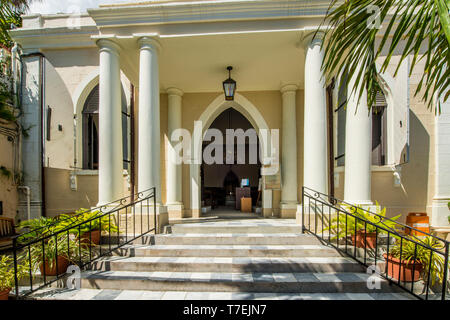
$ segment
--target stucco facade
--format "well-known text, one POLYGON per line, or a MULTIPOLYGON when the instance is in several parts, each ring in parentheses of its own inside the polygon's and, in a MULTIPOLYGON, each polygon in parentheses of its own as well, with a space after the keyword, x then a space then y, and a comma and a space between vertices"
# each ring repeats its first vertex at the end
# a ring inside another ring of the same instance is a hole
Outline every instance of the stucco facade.
MULTIPOLYGON (((203 119, 205 130, 222 109, 232 107, 241 112, 256 129, 280 129, 280 157, 282 171, 282 185, 289 180, 289 192, 296 194, 297 199, 283 199, 282 190, 263 192, 263 215, 295 218, 306 173, 311 174, 311 170, 304 167, 306 157, 312 157, 312 163, 325 168, 319 191, 328 192, 328 179, 333 179, 336 197, 348 200, 344 192, 347 176, 344 167, 335 160, 334 176, 330 176, 328 161, 338 156, 336 140, 331 158, 326 151, 328 147, 327 126, 321 127, 324 136, 311 144, 311 131, 304 128, 308 121, 325 121, 325 89, 310 73, 320 72, 320 50, 305 39, 318 27, 328 4, 323 0, 305 7, 305 1, 233 1, 226 3, 207 1, 201 3, 160 1, 146 4, 106 6, 90 10, 80 17, 65 15, 25 16, 23 27, 11 32, 12 37, 21 45, 25 70, 23 85, 27 87, 30 114, 35 114, 34 120, 24 120, 35 124, 37 145, 41 137, 43 174, 28 180, 29 185, 44 180, 44 192, 33 192, 34 201, 49 217, 99 203, 99 171, 83 169, 82 109, 89 94, 102 79, 102 70, 120 70, 120 77, 100 84, 100 119, 102 115, 102 94, 121 95, 117 105, 133 116, 127 127, 129 142, 125 153, 135 169, 131 173, 131 163, 118 174, 117 166, 104 174, 109 177, 113 171, 117 176, 117 197, 142 189, 143 179, 139 172, 146 163, 144 143, 143 124, 159 125, 159 132, 148 131, 152 138, 160 141, 159 159, 152 158, 150 172, 159 174, 158 190, 161 208, 168 205, 167 182, 170 141, 169 127, 170 89, 179 89, 181 127, 194 134, 194 122, 203 119), (220 83, 226 78, 225 68, 228 64, 235 67, 234 77, 238 83, 235 102, 226 103, 220 83), (156 104, 160 109, 145 122, 144 107, 156 104), (296 147, 283 148, 282 138, 286 131, 296 147), (304 112, 313 105, 324 112, 314 115, 304 112), (293 119, 286 112, 292 105, 295 111, 293 119), (319 144, 325 152, 307 149, 319 144), (304 88, 313 88, 315 96, 307 95, 304 88), (48 107, 52 110, 49 126, 46 117, 48 107), (287 87, 294 98, 290 100, 285 96, 287 87), (143 67, 143 61, 148 61, 149 74, 143 67), (122 93, 112 90, 120 85, 122 93), (323 105, 316 97, 323 95, 323 105), (105 60, 99 56, 105 51, 105 60), (42 112, 44 121, 38 120, 42 112)), ((417 68, 409 78, 407 64, 395 79, 396 58, 384 75, 388 115, 387 160, 384 166, 371 165, 364 189, 352 180, 354 188, 370 190, 369 200, 387 207, 390 216, 401 213, 404 219, 408 212, 428 212, 434 227, 449 228, 442 204, 450 192, 441 181, 450 177, 442 163, 449 150, 448 140, 442 139, 448 132, 448 115, 435 116, 414 93, 422 73, 417 68), (437 154, 436 144, 442 149, 437 154)), ((177 179, 181 185, 180 205, 169 212, 169 217, 195 217, 201 215, 201 200, 194 188, 198 169, 192 164, 183 163, 177 179)), ((24 143, 25 171, 32 169, 40 158, 38 150, 33 151, 24 143)), ((333 139, 337 140, 339 123, 334 115, 333 139)), ((335 88, 333 95, 333 109, 337 109, 338 95, 335 88)), ((370 127, 363 138, 370 140, 370 127)), ((151 174, 145 183, 156 181, 151 174)), ((100 136, 107 127, 100 125, 100 136)), ((22 219, 25 205, 21 198, 22 219)), ((364 157, 353 152, 350 156, 364 157)), ((110 154, 120 155, 118 150, 110 154)))

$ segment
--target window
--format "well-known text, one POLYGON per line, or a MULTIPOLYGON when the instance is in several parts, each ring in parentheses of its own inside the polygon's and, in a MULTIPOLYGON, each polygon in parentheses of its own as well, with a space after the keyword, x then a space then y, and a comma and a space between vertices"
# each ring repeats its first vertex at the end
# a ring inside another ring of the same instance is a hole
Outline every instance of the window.
POLYGON ((99 86, 97 85, 91 92, 86 100, 82 113, 82 126, 83 134, 82 132, 83 150, 83 169, 97 170, 98 168, 99 155, 98 138, 99 119, 98 115, 99 99, 99 86))
MULTIPOLYGON (((90 93, 85 102, 82 113, 82 149, 83 169, 92 170, 98 170, 99 164, 99 86, 97 85, 90 93)), ((128 139, 129 138, 128 125, 130 115, 127 112, 126 99, 122 91, 122 131, 123 157, 124 169, 127 169, 129 163, 128 156, 129 152, 128 148, 129 144, 128 139)))
POLYGON ((338 96, 337 107, 335 111, 337 119, 337 144, 336 149, 337 147, 335 159, 337 163, 337 166, 344 166, 345 162, 345 150, 346 114, 347 92, 347 82, 346 77, 341 78, 342 83, 338 87, 338 96))
MULTIPOLYGON (((383 92, 379 91, 376 97, 376 102, 372 109, 372 165, 382 166, 387 164, 387 104, 385 96, 383 92)), ((345 78, 338 92, 338 106, 335 111, 337 119, 337 143, 335 160, 337 166, 345 166, 345 137, 347 93, 347 88, 345 78)))
POLYGON ((386 109, 387 105, 386 100, 384 95, 381 91, 377 91, 376 100, 375 104, 372 108, 372 165, 376 165, 381 166, 387 163, 386 155, 387 147, 386 149, 387 139, 387 114, 386 109))

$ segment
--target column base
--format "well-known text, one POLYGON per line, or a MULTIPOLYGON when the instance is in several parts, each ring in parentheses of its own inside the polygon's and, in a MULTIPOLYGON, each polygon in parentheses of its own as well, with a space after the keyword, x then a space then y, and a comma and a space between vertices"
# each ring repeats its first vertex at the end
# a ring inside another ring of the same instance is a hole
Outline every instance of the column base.
POLYGON ((302 228, 303 228, 302 215, 302 206, 300 203, 298 206, 297 204, 296 217, 296 224, 297 224, 302 228))
POLYGON ((191 217, 194 218, 200 218, 202 216, 201 211, 201 209, 191 209, 191 217))
POLYGON ((273 211, 273 209, 271 208, 262 208, 262 216, 265 218, 272 218, 274 216, 273 211))
POLYGON ((432 214, 431 223, 432 227, 437 228, 450 228, 450 222, 448 216, 450 216, 450 212, 449 209, 448 204, 450 201, 450 199, 433 199, 432 202, 432 214))
POLYGON ((128 232, 136 233, 153 229, 155 224, 155 212, 156 214, 156 233, 162 233, 165 226, 169 224, 169 218, 167 208, 166 206, 160 204, 156 204, 156 208, 153 204, 138 204, 133 207, 129 207, 127 210, 123 209, 120 210, 119 221, 119 229, 123 232, 130 233, 128 232))
POLYGON ((179 219, 184 218, 184 205, 181 203, 175 203, 171 204, 166 204, 168 213, 169 219, 179 219))
POLYGON ((296 214, 298 205, 298 203, 294 202, 286 202, 284 203, 280 203, 280 214, 281 218, 296 218, 296 214))

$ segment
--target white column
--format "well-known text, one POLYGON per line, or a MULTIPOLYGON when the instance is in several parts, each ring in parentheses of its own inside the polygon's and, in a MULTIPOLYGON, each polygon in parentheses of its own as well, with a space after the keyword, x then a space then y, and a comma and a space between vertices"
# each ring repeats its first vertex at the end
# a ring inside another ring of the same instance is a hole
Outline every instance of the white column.
POLYGON ((105 39, 101 39, 96 42, 100 49, 99 104, 99 184, 98 188, 99 192, 99 204, 104 204, 119 199, 123 194, 123 163, 122 138, 121 88, 120 77, 119 46, 110 40, 105 39))
POLYGON ((182 127, 182 97, 183 93, 180 89, 174 88, 167 89, 168 97, 168 156, 166 172, 166 197, 167 199, 166 204, 168 207, 169 214, 182 215, 182 168, 181 164, 177 164, 176 159, 177 156, 173 145, 179 141, 171 141, 172 132, 182 127))
POLYGON ((190 186, 191 190, 190 191, 191 197, 190 202, 191 210, 191 214, 193 218, 197 218, 201 216, 201 191, 200 168, 200 164, 191 163, 190 166, 190 186))
POLYGON ((146 37, 139 38, 140 57, 139 66, 139 102, 138 111, 139 121, 138 125, 139 129, 138 135, 138 189, 140 192, 148 189, 154 187, 156 188, 156 202, 161 205, 160 160, 160 118, 159 79, 158 52, 160 47, 158 42, 154 39, 146 37))
POLYGON ((450 199, 450 116, 450 99, 445 104, 441 96, 441 114, 435 117, 435 173, 434 177, 435 183, 435 193, 432 202, 432 226, 447 229, 446 232, 450 232, 448 217, 450 213, 448 206, 450 199))
MULTIPOLYGON (((363 205, 371 205, 371 163, 372 159, 371 155, 372 149, 372 117, 367 105, 367 93, 365 89, 358 103, 358 95, 353 89, 355 82, 355 75, 349 79, 347 93, 346 125, 345 148, 345 170, 344 199, 348 202, 363 205)), ((357 75, 358 69, 352 74, 357 75)))
POLYGON ((289 84, 281 87, 282 99, 282 150, 281 173, 282 190, 281 191, 281 213, 283 217, 287 215, 283 213, 288 211, 294 215, 297 208, 297 195, 298 191, 297 186, 297 159, 296 106, 296 90, 299 88, 294 84, 289 84))
POLYGON ((326 194, 328 182, 327 177, 328 170, 327 165, 327 128, 326 105, 326 94, 325 81, 322 75, 321 67, 324 55, 321 46, 323 39, 323 33, 317 33, 313 40, 314 31, 304 37, 303 41, 305 49, 305 56, 304 101, 304 186, 326 194))

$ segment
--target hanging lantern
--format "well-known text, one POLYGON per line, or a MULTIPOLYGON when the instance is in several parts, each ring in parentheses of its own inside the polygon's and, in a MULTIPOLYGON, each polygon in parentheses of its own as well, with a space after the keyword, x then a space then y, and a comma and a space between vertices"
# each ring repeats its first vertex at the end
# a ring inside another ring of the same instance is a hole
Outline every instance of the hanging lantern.
POLYGON ((232 67, 228 65, 227 69, 229 73, 229 78, 224 81, 223 82, 223 88, 225 95, 225 100, 229 101, 233 101, 236 89, 236 81, 231 78, 231 73, 232 67))

